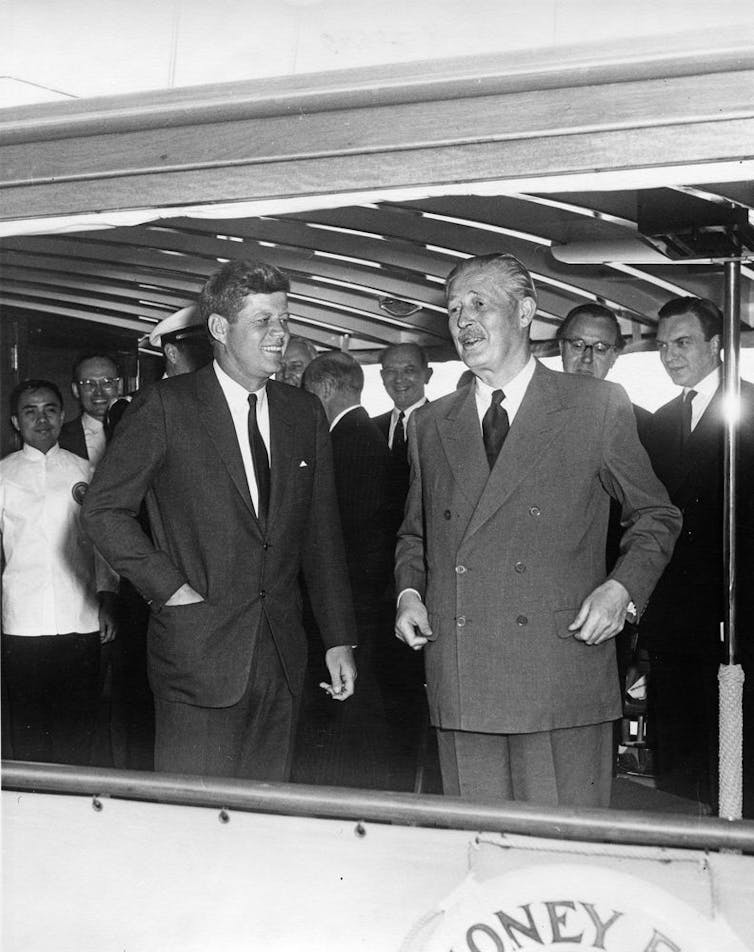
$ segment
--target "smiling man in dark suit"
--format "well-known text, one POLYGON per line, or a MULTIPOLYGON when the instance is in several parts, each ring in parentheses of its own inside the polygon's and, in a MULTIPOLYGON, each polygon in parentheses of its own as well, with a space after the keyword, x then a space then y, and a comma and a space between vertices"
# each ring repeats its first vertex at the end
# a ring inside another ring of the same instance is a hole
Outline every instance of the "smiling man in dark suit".
POLYGON ((63 425, 59 442, 63 448, 97 465, 104 453, 106 441, 105 422, 108 408, 121 391, 122 381, 118 367, 112 358, 103 354, 87 353, 78 357, 74 366, 71 387, 73 395, 80 402, 81 414, 63 425))
POLYGON ((352 648, 355 629, 334 486, 331 449, 324 412, 316 397, 270 379, 279 369, 288 334, 287 275, 263 262, 233 261, 209 278, 198 302, 214 347, 215 362, 193 373, 162 380, 138 396, 124 416, 87 496, 83 517, 90 535, 113 567, 132 582, 152 606, 148 640, 150 682, 155 695, 156 731, 155 767, 159 770, 271 780, 287 780, 297 703, 303 684, 307 651, 302 623, 298 574, 303 571, 325 647, 332 696, 343 701, 353 693, 355 676, 352 648), (144 534, 136 516, 145 498, 153 541, 144 534))
POLYGON ((536 312, 536 293, 530 274, 514 256, 505 254, 471 258, 455 268, 446 280, 449 326, 458 354, 475 375, 475 382, 414 413, 409 431, 411 483, 396 553, 396 581, 399 594, 396 634, 411 647, 425 649, 430 713, 437 728, 444 793, 487 799, 522 800, 556 805, 609 806, 612 769, 612 721, 622 713, 613 641, 634 601, 640 613, 669 557, 681 522, 638 440, 631 404, 622 388, 596 379, 550 371, 533 359, 528 333, 536 312), (605 540, 611 497, 621 500, 624 530, 619 560, 606 578, 605 540))
MULTIPOLYGON (((656 472, 683 515, 683 527, 671 560, 660 579, 639 631, 650 656, 650 726, 660 789, 691 798, 715 811, 717 800, 718 743, 718 669, 721 658, 720 629, 725 611, 724 546, 724 447, 725 419, 721 377, 722 314, 716 304, 705 299, 686 297, 670 299, 659 311, 657 342, 661 361, 671 380, 683 390, 652 416, 646 445, 656 472)), ((749 678, 754 675, 751 657, 752 593, 751 576, 754 566, 754 386, 742 381, 738 433, 738 629, 741 653, 749 678)), ((747 744, 754 733, 746 717, 745 760, 754 760, 747 744)), ((754 799, 754 790, 747 789, 748 797, 754 799)))

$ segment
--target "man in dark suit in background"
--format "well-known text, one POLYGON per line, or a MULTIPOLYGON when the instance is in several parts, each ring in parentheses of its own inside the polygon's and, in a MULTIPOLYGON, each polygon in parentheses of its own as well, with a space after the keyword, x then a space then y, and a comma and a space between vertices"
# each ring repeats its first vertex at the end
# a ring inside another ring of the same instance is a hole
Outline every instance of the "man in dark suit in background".
MULTIPOLYGON (((718 745, 718 668, 721 658, 721 631, 726 599, 723 556, 724 506, 724 404, 721 386, 722 315, 716 305, 702 298, 673 298, 660 309, 657 336, 660 359, 673 382, 683 388, 679 395, 654 413, 646 444, 656 472, 683 515, 683 527, 671 559, 658 584, 640 628, 642 643, 650 651, 650 729, 655 749, 658 787, 663 790, 695 799, 715 811, 717 802, 718 745)), ((738 491, 738 628, 742 659, 752 678, 754 669, 751 664, 752 584, 754 533, 754 386, 742 381, 739 424, 738 491)), ((751 735, 748 717, 745 721, 745 761, 754 759, 746 741, 751 735)))
MULTIPOLYGON (((606 379, 625 346, 618 319, 612 310, 600 304, 590 302, 572 308, 557 329, 556 336, 559 346, 564 372, 589 376, 602 380, 606 379)), ((650 412, 642 407, 632 404, 641 442, 651 417, 650 412)))
MULTIPOLYGON (((425 688, 424 660, 420 655, 406 651, 405 646, 392 636, 395 605, 395 592, 392 582, 388 587, 384 612, 384 637, 380 645, 378 669, 396 760, 403 768, 397 772, 405 777, 402 786, 418 790, 422 783, 424 762, 427 758, 426 747, 430 730, 425 688)), ((433 373, 423 348, 413 342, 388 346, 381 355, 381 377, 386 391, 395 404, 391 410, 374 418, 390 450, 388 477, 388 523, 394 546, 402 520, 409 484, 409 468, 407 448, 407 425, 413 413, 428 402, 424 391, 433 373)))
POLYGON ((390 449, 391 455, 390 486, 390 515, 391 525, 396 534, 403 517, 403 511, 409 483, 409 473, 406 440, 408 421, 413 412, 427 402, 425 389, 432 375, 425 352, 419 345, 411 343, 388 346, 381 355, 381 377, 386 391, 395 404, 391 410, 374 418, 390 449))
POLYGON ((113 358, 102 354, 89 353, 80 356, 74 365, 71 387, 73 395, 81 405, 81 414, 63 425, 59 442, 61 447, 97 465, 105 451, 106 440, 104 423, 109 406, 122 390, 122 383, 119 370, 113 358))
POLYGON ((343 531, 349 579, 354 600, 359 647, 357 651, 359 686, 357 696, 347 705, 327 708, 333 722, 331 744, 337 759, 335 769, 318 778, 322 783, 390 788, 390 763, 387 747, 385 714, 376 679, 375 653, 382 628, 384 592, 392 571, 395 539, 387 523, 387 474, 389 463, 389 451, 381 433, 360 403, 364 382, 363 370, 357 361, 347 354, 334 352, 317 356, 303 372, 303 387, 321 399, 330 426, 338 503, 343 531))
POLYGON ((152 606, 148 640, 150 682, 155 696, 156 730, 155 765, 157 770, 275 780, 287 779, 296 711, 306 666, 306 641, 302 626, 298 577, 302 570, 325 645, 331 695, 343 701, 353 693, 355 674, 352 647, 356 637, 333 479, 330 443, 322 405, 312 396, 269 379, 279 370, 288 334, 287 275, 263 262, 231 261, 208 279, 198 302, 214 346, 215 362, 196 372, 158 382, 137 397, 121 421, 84 503, 84 522, 92 538, 113 567, 132 582, 152 606), (145 498, 152 538, 145 535, 137 516, 145 498))
POLYGON ((446 281, 450 330, 459 356, 475 374, 476 382, 437 401, 413 415, 408 441, 411 464, 411 484, 396 554, 396 584, 399 592, 396 634, 412 648, 425 647, 430 713, 437 728, 445 794, 541 802, 552 805, 609 806, 613 759, 612 722, 621 712, 613 637, 622 627, 633 601, 641 612, 669 557, 681 522, 638 440, 630 402, 621 386, 549 371, 532 357, 528 333, 536 312, 536 292, 530 274, 512 254, 473 257, 454 268, 446 281), (619 561, 608 576, 605 571, 605 540, 611 496, 621 500, 625 529, 619 561))

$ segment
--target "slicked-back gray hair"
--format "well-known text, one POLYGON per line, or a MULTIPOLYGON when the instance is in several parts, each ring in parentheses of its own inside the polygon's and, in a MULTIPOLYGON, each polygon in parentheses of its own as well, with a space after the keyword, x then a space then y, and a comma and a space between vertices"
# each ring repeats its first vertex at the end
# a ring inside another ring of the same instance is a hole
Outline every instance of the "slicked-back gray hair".
POLYGON ((488 269, 497 271, 501 279, 501 290, 506 294, 520 301, 527 297, 537 302, 537 293, 530 273, 518 258, 508 253, 496 253, 477 256, 461 262, 453 268, 446 280, 446 299, 449 295, 452 283, 460 276, 470 271, 488 269))

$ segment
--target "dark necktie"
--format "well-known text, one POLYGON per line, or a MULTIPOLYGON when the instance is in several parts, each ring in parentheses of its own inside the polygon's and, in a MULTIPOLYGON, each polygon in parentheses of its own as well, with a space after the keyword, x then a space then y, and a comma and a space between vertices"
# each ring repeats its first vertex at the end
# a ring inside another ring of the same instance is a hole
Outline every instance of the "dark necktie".
POLYGON ((270 469, 269 460, 265 444, 258 427, 256 410, 257 406, 257 397, 255 393, 251 393, 248 397, 249 408, 248 423, 248 431, 251 453, 258 490, 258 517, 261 523, 265 523, 267 518, 270 493, 270 469))
POLYGON ((404 421, 405 415, 403 411, 400 411, 398 417, 393 433, 393 440, 391 448, 391 454, 395 460, 402 462, 407 460, 407 451, 404 426, 404 421))
POLYGON ((692 404, 693 400, 697 394, 696 390, 690 389, 683 396, 681 410, 681 448, 684 449, 691 434, 692 408, 692 404))
POLYGON ((485 449, 490 469, 492 469, 509 430, 510 426, 507 412, 501 405, 505 397, 503 390, 495 390, 492 395, 490 406, 485 413, 482 422, 482 432, 485 449))

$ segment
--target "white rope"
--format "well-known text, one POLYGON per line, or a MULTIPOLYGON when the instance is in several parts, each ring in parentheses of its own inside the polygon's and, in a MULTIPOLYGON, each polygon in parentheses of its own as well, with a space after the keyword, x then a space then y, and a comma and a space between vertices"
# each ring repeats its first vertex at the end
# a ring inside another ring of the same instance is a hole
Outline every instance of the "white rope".
POLYGON ((740 819, 742 815, 743 774, 743 687, 745 678, 743 668, 739 665, 721 665, 718 672, 719 696, 719 816, 728 819, 740 819))

